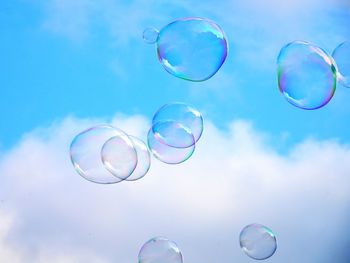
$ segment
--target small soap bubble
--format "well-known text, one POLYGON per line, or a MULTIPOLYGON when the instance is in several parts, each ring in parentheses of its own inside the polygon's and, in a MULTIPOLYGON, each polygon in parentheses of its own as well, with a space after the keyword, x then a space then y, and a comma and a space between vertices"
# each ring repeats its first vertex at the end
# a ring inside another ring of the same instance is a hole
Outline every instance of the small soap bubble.
POLYGON ((277 60, 278 70, 278 82, 280 91, 291 104, 302 109, 311 110, 320 108, 326 105, 332 98, 336 89, 337 77, 337 70, 333 58, 320 48, 310 43, 302 41, 295 41, 283 47, 280 52, 277 60))
POLYGON ((253 259, 260 260, 264 260, 270 258, 276 251, 277 247, 277 243, 276 238, 274 234, 270 229, 265 226, 258 224, 252 224, 247 226, 242 230, 240 234, 240 238, 239 242, 242 249, 246 255, 253 259))
POLYGON ((195 149, 194 136, 184 127, 179 123, 168 121, 170 122, 159 122, 153 125, 150 129, 147 136, 148 146, 153 155, 159 160, 165 163, 170 164, 177 164, 181 163, 185 161, 191 157, 195 149), (181 134, 181 138, 185 137, 190 138, 192 142, 190 147, 185 148, 178 148, 170 146, 162 142, 158 134, 153 132, 154 131, 163 130, 168 128, 162 128, 168 126, 173 127, 175 126, 178 134, 181 134))
POLYGON ((204 81, 214 76, 224 63, 226 59, 228 51, 228 43, 224 32, 215 22, 202 18, 181 18, 167 25, 161 29, 157 38, 157 52, 159 60, 167 72, 179 78, 191 81, 204 81))
POLYGON ((152 27, 148 27, 150 28, 146 28, 143 32, 143 39, 146 43, 151 44, 152 44, 156 43, 159 35, 159 31, 156 29, 152 27))
POLYGON ((350 88, 350 40, 349 40, 342 43, 338 46, 336 48, 333 52, 333 57, 336 63, 338 70, 338 79, 339 83, 345 87, 350 88))
POLYGON ((140 250, 138 257, 138 263, 183 263, 183 257, 181 252, 176 243, 165 238, 161 237, 157 237, 150 240, 144 244, 140 250))
POLYGON ((117 183, 122 181, 132 174, 137 164, 137 154, 130 139, 123 131, 108 125, 98 125, 82 132, 75 137, 70 146, 70 154, 71 160, 76 171, 84 178, 95 183, 108 184, 117 183), (111 138, 115 138, 114 140, 118 142, 115 148, 117 158, 121 157, 118 167, 118 171, 113 175, 107 170, 102 161, 101 155, 101 151, 106 141, 110 140, 111 138))
POLYGON ((196 109, 188 104, 176 102, 177 103, 170 103, 163 106, 156 112, 151 123, 155 124, 159 122, 168 123, 167 125, 163 125, 153 126, 159 130, 154 130, 155 133, 157 133, 161 142, 173 147, 180 148, 186 148, 191 146, 199 140, 202 134, 203 130, 203 119, 201 113, 196 109), (170 125, 169 121, 173 123, 174 127, 170 125), (178 123, 182 127, 176 128, 178 123), (190 132, 191 136, 187 136, 190 132))

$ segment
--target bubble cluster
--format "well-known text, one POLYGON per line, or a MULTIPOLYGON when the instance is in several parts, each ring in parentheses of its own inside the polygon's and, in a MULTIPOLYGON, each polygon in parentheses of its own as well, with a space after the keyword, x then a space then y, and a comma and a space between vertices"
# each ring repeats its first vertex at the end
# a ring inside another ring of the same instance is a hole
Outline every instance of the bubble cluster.
POLYGON ((311 110, 320 108, 327 104, 332 98, 336 89, 337 77, 336 79, 337 72, 335 64, 331 56, 330 56, 320 48, 310 43, 302 41, 295 41, 284 46, 279 53, 277 61, 278 67, 278 82, 280 91, 291 104, 302 109, 311 110))
POLYGON ((153 37, 155 31, 147 29, 144 32, 144 39, 153 40, 146 43, 157 43, 157 53, 159 61, 167 72, 179 78, 191 81, 204 81, 214 76, 224 63, 226 59, 228 51, 228 43, 224 31, 213 21, 203 18, 182 18, 174 21, 162 28, 157 36, 157 38, 153 37))
MULTIPOLYGON (((193 155, 197 143, 203 134, 203 119, 201 113, 194 107, 184 103, 175 102, 164 105, 153 115, 152 124, 147 135, 147 145, 137 137, 131 136, 119 129, 109 125, 99 125, 86 130, 78 134, 73 140, 70 146, 70 157, 75 169, 81 176, 90 181, 101 184, 110 184, 126 181, 135 181, 141 179, 149 172, 151 161, 151 152, 156 159, 168 164, 179 164, 189 159, 193 155)), ((318 47, 310 43, 301 41, 295 41, 283 47, 278 56, 278 83, 280 91, 290 103, 299 108, 310 110, 321 108, 331 100, 336 88, 337 78, 342 85, 350 88, 350 41, 344 42, 335 49, 332 57, 318 47), (337 67, 333 58, 337 61, 337 67)), ((167 72, 179 78, 191 81, 204 81, 214 76, 226 60, 228 49, 228 43, 224 32, 215 22, 202 18, 181 18, 167 25, 159 31, 154 28, 146 28, 142 36, 145 42, 151 44, 156 44, 158 59, 167 72)), ((277 242, 274 234, 268 227, 258 224, 252 224, 245 227, 241 232, 239 238, 240 247, 246 255, 253 259, 264 260, 273 256, 277 249, 277 242)), ((138 263, 183 263, 183 256, 177 245, 172 241, 162 237, 156 237, 146 242, 139 251, 138 263)))
POLYGON ((135 181, 145 176, 149 169, 150 165, 150 154, 144 142, 134 136, 129 136, 120 129, 107 125, 99 125, 88 129, 78 134, 73 140, 70 146, 70 154, 71 160, 76 171, 84 178, 92 182, 102 184, 111 184, 123 181, 135 181))
POLYGON ((174 242, 162 237, 157 237, 150 240, 144 244, 140 250, 138 257, 138 263, 182 263, 183 261, 182 253, 178 247, 174 242))
POLYGON ((193 107, 184 103, 172 103, 162 106, 155 114, 152 121, 152 126, 149 131, 147 136, 149 149, 157 159, 165 163, 172 164, 179 164, 191 157, 195 149, 195 145, 202 135, 203 129, 203 119, 199 111, 193 107))
POLYGON ((241 247, 245 254, 251 258, 258 260, 264 260, 270 258, 276 251, 277 247, 277 243, 276 238, 274 234, 270 229, 265 226, 258 224, 252 224, 247 226, 242 230, 240 234, 239 241, 241 247))
POLYGON ((336 63, 338 71, 338 79, 339 83, 345 87, 350 88, 350 40, 349 40, 342 43, 336 47, 332 54, 333 57, 336 63))

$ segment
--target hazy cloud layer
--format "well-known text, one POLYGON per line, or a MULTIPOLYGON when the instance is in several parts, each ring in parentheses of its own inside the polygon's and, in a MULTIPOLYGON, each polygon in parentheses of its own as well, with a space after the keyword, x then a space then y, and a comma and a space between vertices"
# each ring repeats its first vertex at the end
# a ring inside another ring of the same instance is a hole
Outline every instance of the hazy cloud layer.
MULTIPOLYGON (((138 251, 143 242, 154 236, 166 236, 176 241, 182 249, 186 262, 212 263, 217 262, 252 262, 240 250, 237 239, 240 231, 246 224, 257 222, 268 225, 276 232, 279 247, 277 253, 269 262, 293 263, 297 262, 340 263, 348 262, 347 252, 350 241, 348 237, 350 189, 350 148, 335 141, 317 141, 309 139, 296 145, 287 155, 280 154, 272 147, 274 138, 255 130, 248 121, 234 120, 225 131, 219 130, 208 121, 205 124, 205 131, 193 157, 181 165, 166 165, 154 160, 149 174, 140 181, 107 186, 90 183, 75 173, 69 159, 68 148, 74 134, 102 120, 83 120, 68 118, 49 127, 38 129, 26 135, 10 150, 2 154, 0 161, 0 172, 2 179, 0 187, 0 262, 22 262, 75 262, 109 262, 128 263, 137 262, 138 251)), ((149 122, 142 116, 117 116, 112 122, 117 126, 135 135, 145 136, 149 122)))

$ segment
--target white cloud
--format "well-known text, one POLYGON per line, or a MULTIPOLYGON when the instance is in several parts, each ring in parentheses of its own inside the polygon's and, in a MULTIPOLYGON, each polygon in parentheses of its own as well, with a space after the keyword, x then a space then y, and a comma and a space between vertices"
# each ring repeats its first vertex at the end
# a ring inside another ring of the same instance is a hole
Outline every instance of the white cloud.
POLYGON ((10 246, 7 244, 7 240, 9 237, 9 233, 11 229, 13 223, 13 219, 9 213, 4 211, 0 210, 0 258, 1 262, 11 262, 15 263, 20 262, 20 260, 19 256, 15 253, 15 248, 10 246))
POLYGON ((66 36, 74 40, 81 40, 86 37, 89 33, 90 28, 92 24, 92 19, 93 11, 96 7, 92 0, 77 0, 73 1, 67 0, 51 0, 47 2, 43 2, 43 7, 47 16, 43 24, 44 28, 57 34, 66 36))
MULTIPOLYGON (((0 160, 0 172, 2 179, 0 194, 3 205, 0 216, 0 262, 93 262, 110 262, 129 263, 137 261, 138 250, 143 242, 154 236, 161 235, 174 239, 183 250, 186 262, 250 262, 239 249, 237 237, 242 227, 255 221, 268 225, 276 232, 279 244, 278 252, 269 262, 328 262, 346 263, 348 258, 342 258, 343 248, 336 243, 348 244, 347 234, 350 196, 350 148, 335 141, 317 141, 309 139, 297 145, 286 155, 280 154, 270 145, 271 137, 255 130, 250 123, 242 120, 235 120, 226 131, 219 130, 209 122, 205 123, 205 131, 193 157, 181 165, 167 165, 154 160, 149 174, 140 181, 130 183, 126 182, 115 185, 99 185, 88 182, 75 173, 69 159, 68 148, 71 140, 76 133, 103 120, 83 120, 68 118, 47 128, 40 128, 24 136, 16 146, 4 153, 0 160)), ((111 122, 130 133, 145 137, 149 122, 142 116, 118 116, 111 122)))

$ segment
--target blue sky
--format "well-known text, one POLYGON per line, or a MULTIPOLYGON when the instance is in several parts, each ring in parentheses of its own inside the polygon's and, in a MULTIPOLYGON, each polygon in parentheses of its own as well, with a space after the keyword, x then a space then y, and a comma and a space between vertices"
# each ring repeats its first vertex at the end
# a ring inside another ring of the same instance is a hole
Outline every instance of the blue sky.
POLYGON ((183 249, 186 262, 252 262, 238 250, 235 236, 247 224, 257 221, 268 225, 280 234, 281 246, 271 262, 290 262, 347 263, 349 241, 347 236, 350 194, 349 162, 350 156, 350 128, 348 121, 350 110, 350 90, 338 85, 333 101, 320 110, 306 111, 293 107, 280 94, 277 87, 276 60, 280 47, 294 40, 306 40, 319 45, 329 53, 340 43, 350 38, 350 3, 346 0, 321 1, 317 0, 278 1, 274 0, 218 1, 184 1, 136 0, 132 1, 110 0, 3 0, 0 5, 0 85, 1 89, 0 108, 2 123, 0 131, 0 173, 3 177, 0 198, 6 204, 0 205, 0 259, 4 262, 117 262, 121 263, 136 262, 134 257, 143 241, 159 234, 173 238, 183 249), (133 185, 120 185, 105 188, 86 182, 74 172, 68 159, 67 148, 74 134, 92 125, 102 122, 111 122, 144 137, 153 114, 160 106, 171 101, 182 101, 195 105, 204 114, 205 130, 193 160, 178 166, 166 166, 154 161, 149 177, 133 185), (207 17, 217 22, 226 32, 230 49, 227 61, 216 75, 206 82, 194 83, 175 78, 166 72, 158 62, 154 46, 142 42, 142 30, 149 26, 160 28, 177 18, 188 16, 207 17))
POLYGON ((270 1, 263 7, 253 1, 245 3, 230 1, 217 5, 207 0, 193 10, 190 2, 175 2, 167 5, 154 1, 147 6, 141 1, 122 3, 115 1, 103 1, 98 4, 91 1, 41 1, 3 1, 1 15, 2 50, 1 77, 2 93, 0 107, 4 122, 0 135, 0 140, 5 148, 13 145, 23 133, 41 125, 72 115, 80 117, 106 117, 118 112, 127 114, 140 113, 150 117, 159 106, 170 101, 184 101, 194 104, 204 112, 205 116, 224 128, 226 123, 235 118, 251 119, 258 128, 271 133, 277 138, 282 134, 291 134, 288 142, 293 143, 307 136, 322 138, 337 138, 345 141, 350 139, 350 129, 345 120, 349 113, 350 92, 340 86, 332 102, 323 109, 310 112, 297 109, 285 102, 278 91, 276 80, 276 58, 280 48, 286 43, 298 39, 314 42, 329 52, 338 44, 350 35, 348 24, 349 12, 346 5, 336 1, 322 5, 313 0, 293 4, 270 1), (173 77, 165 72, 157 61, 153 46, 146 45, 141 39, 142 29, 150 25, 160 28, 176 18, 185 16, 201 16, 208 17, 218 22, 226 32, 230 45, 230 52, 227 62, 219 73, 206 83, 189 83, 173 77))

